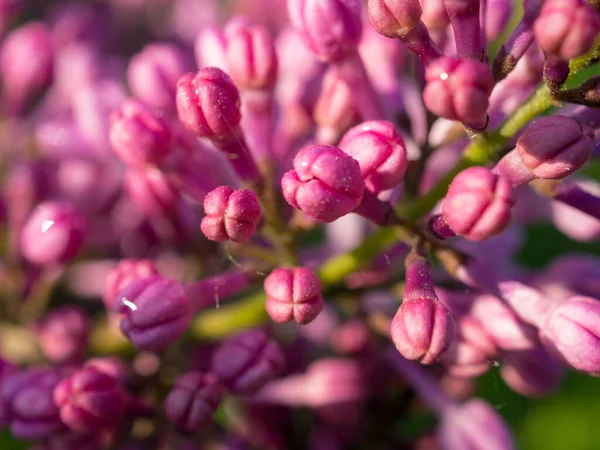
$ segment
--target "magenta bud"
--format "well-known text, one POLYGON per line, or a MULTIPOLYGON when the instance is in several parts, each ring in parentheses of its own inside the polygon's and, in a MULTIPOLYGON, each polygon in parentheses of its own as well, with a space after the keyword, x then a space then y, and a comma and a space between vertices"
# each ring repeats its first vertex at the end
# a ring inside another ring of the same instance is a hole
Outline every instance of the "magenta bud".
POLYGON ((171 130, 169 124, 142 103, 134 99, 128 99, 119 111, 115 112, 111 117, 110 140, 115 151, 124 163, 135 166, 142 166, 148 164, 160 164, 170 153, 171 130))
POLYGON ((201 223, 201 230, 208 239, 218 242, 231 241, 241 243, 248 241, 255 232, 261 217, 261 208, 257 196, 253 191, 244 189, 235 190, 227 186, 220 186, 207 194, 204 200, 204 209, 206 214, 201 223))
POLYGON ((177 341, 187 329, 190 323, 192 314, 190 301, 179 283, 159 276, 154 276, 134 280, 119 292, 119 298, 115 301, 114 310, 123 315, 120 326, 123 333, 137 348, 152 351, 160 351, 177 341))
POLYGON ((369 18, 373 26, 378 33, 390 38, 395 38, 404 36, 410 32, 419 22, 423 13, 421 6, 418 0, 368 0, 368 8, 369 18))
POLYGON ((36 327, 36 333, 38 336, 40 346, 46 358, 50 361, 56 364, 74 363, 80 361, 85 353, 90 329, 90 325, 85 311, 75 306, 64 306, 57 309, 50 311, 36 327))
POLYGON ((237 334, 224 342, 215 352, 212 359, 212 371, 223 384, 234 393, 245 394, 253 393, 262 388, 265 384, 273 379, 283 367, 283 354, 277 342, 271 339, 266 332, 256 329, 237 334))
POLYGON ((455 177, 450 186, 442 204, 442 211, 448 225, 457 234, 476 241, 488 239, 501 233, 510 223, 512 206, 514 201, 512 189, 508 181, 502 177, 494 174, 488 169, 484 167, 472 167, 462 171, 455 177))
POLYGON ((171 180, 162 172, 155 167, 149 167, 145 169, 129 168, 125 174, 124 179, 125 189, 128 195, 138 208, 145 214, 149 216, 170 216, 175 212, 178 205, 179 195, 179 191, 171 180))
POLYGON ((119 426, 126 410, 126 396, 116 379, 96 369, 87 367, 79 370, 70 376, 61 381, 54 390, 54 401, 60 410, 60 419, 72 430, 83 433, 95 432, 119 426))
POLYGON ((228 71, 238 87, 243 90, 253 89, 264 90, 272 89, 276 80, 278 66, 274 40, 271 32, 265 27, 260 25, 235 27, 227 36, 227 49, 226 54, 228 71))
POLYGON ((181 76, 193 69, 191 62, 182 51, 172 44, 166 43, 154 43, 146 46, 138 53, 132 57, 127 70, 127 78, 129 86, 135 97, 150 105, 160 109, 171 111, 175 111, 175 97, 178 81, 181 76))
POLYGON ((295 268, 277 268, 264 280, 264 288, 267 295, 266 306, 267 311, 273 320, 280 323, 294 320, 300 324, 306 324, 315 319, 322 309, 324 301, 321 294, 322 288, 320 281, 314 273, 305 268, 299 267, 295 268))
POLYGON ((591 49, 595 39, 600 31, 600 17, 584 0, 546 0, 543 4, 539 16, 535 22, 533 28, 537 42, 543 51, 565 60, 577 57, 591 49))
POLYGON ((68 262, 82 249, 87 232, 87 225, 85 217, 70 203, 62 202, 46 202, 37 206, 28 218, 21 231, 20 242, 21 253, 26 259, 33 263, 44 265, 68 262))
POLYGON ((121 385, 125 385, 129 379, 130 376, 128 367, 124 360, 118 357, 110 356, 98 357, 87 359, 83 367, 86 368, 91 368, 108 375, 117 380, 121 385))
POLYGON ((509 352, 504 355, 503 362, 500 368, 500 374, 505 383, 513 390, 522 395, 533 398, 538 398, 548 394, 556 390, 559 386, 564 376, 565 372, 564 368, 546 352, 541 348, 535 348, 530 350, 515 352, 509 352))
POLYGON ((358 162, 336 147, 321 145, 311 145, 301 150, 294 159, 294 169, 286 173, 282 179, 283 194, 288 203, 319 221, 329 223, 353 211, 361 203, 365 186, 358 162))
POLYGON ((551 311, 540 329, 540 337, 546 349, 551 355, 568 364, 577 370, 595 375, 600 375, 600 301, 589 297, 572 297, 551 311))
POLYGON ((490 42, 499 38, 507 27, 510 22, 513 11, 515 6, 513 0, 488 0, 487 9, 485 19, 485 32, 487 41, 490 42))
POLYGON ((222 388, 218 379, 212 373, 192 372, 188 372, 177 379, 175 385, 166 397, 164 404, 165 411, 168 418, 173 423, 179 428, 188 432, 193 432, 204 426, 210 424, 214 412, 220 403, 222 398, 222 388))
POLYGON ((362 32, 362 22, 361 17, 362 9, 361 0, 287 0, 289 17, 292 24, 301 34, 306 45, 321 59, 325 61, 339 61, 356 51, 362 32))
POLYGON ((359 164, 366 188, 373 193, 392 188, 401 182, 406 171, 407 163, 407 151, 402 137, 397 133, 393 124, 387 121, 368 121, 354 127, 345 134, 339 144, 340 149, 355 159, 359 164))
POLYGON ((112 311, 116 299, 120 291, 133 281, 139 278, 145 278, 158 275, 160 274, 154 264, 151 260, 142 260, 126 259, 119 262, 119 264, 108 272, 105 278, 103 293, 103 301, 107 310, 112 311))
POLYGON ((443 56, 431 62, 426 71, 426 84, 423 94, 423 99, 426 106, 431 112, 441 117, 451 120, 459 120, 466 126, 476 130, 483 130, 487 124, 487 110, 491 91, 494 85, 494 80, 487 64, 472 60, 443 56))
POLYGON ((214 68, 205 68, 194 74, 189 73, 181 77, 177 83, 177 109, 179 118, 187 130, 201 137, 212 139, 225 137, 233 133, 241 119, 240 108, 240 100, 238 91, 230 77, 220 69, 214 68))

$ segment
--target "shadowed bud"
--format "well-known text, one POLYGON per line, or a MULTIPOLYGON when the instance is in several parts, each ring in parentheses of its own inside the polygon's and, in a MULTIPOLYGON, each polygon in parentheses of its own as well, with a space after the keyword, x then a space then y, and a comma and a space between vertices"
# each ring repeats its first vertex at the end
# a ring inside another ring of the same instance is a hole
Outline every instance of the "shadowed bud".
POLYGON ((149 167, 145 169, 129 168, 125 174, 124 179, 125 189, 130 198, 143 213, 151 217, 158 216, 170 216, 176 211, 178 204, 179 196, 179 192, 172 181, 161 171, 153 167, 149 167))
POLYGON ((557 362, 545 351, 541 348, 516 352, 510 352, 504 355, 503 362, 500 368, 500 374, 505 383, 513 390, 522 395, 533 398, 538 398, 548 394, 556 390, 559 386, 564 376, 565 372, 564 368, 557 362))
POLYGON ((423 12, 418 0, 368 0, 368 8, 369 18, 373 26, 378 33, 390 38, 395 38, 404 36, 416 26, 419 22, 423 12))
POLYGON ((224 242, 228 240, 239 243, 247 242, 255 232, 261 218, 261 209, 257 196, 253 191, 243 189, 235 190, 227 186, 220 186, 207 194, 204 200, 204 210, 206 214, 201 223, 201 230, 208 239, 218 242, 224 242))
POLYGON ((297 268, 277 268, 264 280, 264 288, 267 295, 266 308, 268 313, 275 322, 287 322, 293 320, 300 324, 306 324, 312 321, 320 312, 323 306, 322 287, 319 279, 314 273, 307 269, 299 267, 297 268))
POLYGON ((90 325, 85 311, 75 306, 64 306, 49 312, 39 324, 36 325, 36 333, 38 336, 40 346, 46 358, 50 361, 56 364, 62 364, 76 362, 81 360, 86 350, 90 325))
POLYGON ((211 423, 213 413, 220 403, 222 398, 222 389, 221 385, 216 377, 210 373, 192 372, 188 372, 177 379, 175 385, 166 397, 164 405, 166 414, 170 421, 179 428, 188 432, 193 432, 211 423))
POLYGON ((142 260, 126 259, 119 262, 117 266, 110 270, 107 274, 104 281, 103 298, 104 305, 108 311, 112 311, 115 302, 120 291, 133 281, 139 278, 144 278, 159 275, 158 271, 154 264, 151 260, 142 260))
POLYGON ((311 145, 301 150, 294 160, 294 169, 286 173, 282 179, 283 194, 288 203, 319 221, 329 223, 353 211, 361 202, 365 187, 358 162, 336 147, 320 145, 311 145))
POLYGON ((115 301, 114 310, 123 315, 120 326, 123 333, 137 348, 152 351, 162 350, 177 341, 189 326, 191 319, 191 305, 181 285, 174 281, 158 276, 138 279, 128 284, 119 294, 119 298, 115 301))

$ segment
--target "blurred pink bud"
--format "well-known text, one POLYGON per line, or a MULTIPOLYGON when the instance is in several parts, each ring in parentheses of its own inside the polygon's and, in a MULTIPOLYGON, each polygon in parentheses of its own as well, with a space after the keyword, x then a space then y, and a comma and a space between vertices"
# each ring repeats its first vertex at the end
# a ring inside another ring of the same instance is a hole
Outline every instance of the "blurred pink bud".
POLYGON ((164 215, 169 216, 174 214, 178 206, 179 191, 171 180, 161 171, 152 167, 144 169, 139 169, 131 168, 126 171, 124 179, 125 189, 129 196, 138 208, 145 214, 151 217, 164 215))
POLYGON ((119 262, 117 266, 110 270, 106 276, 104 283, 103 296, 102 296, 105 307, 108 311, 112 311, 115 302, 120 291, 133 281, 139 278, 144 278, 159 275, 158 271, 154 264, 151 260, 142 260, 126 259, 119 262))
POLYGON ((89 320, 85 311, 75 306, 70 305, 51 310, 35 328, 39 340, 39 344, 46 358, 53 363, 57 364, 74 363, 79 362, 83 357, 86 350, 90 328, 89 320))
POLYGON ((432 31, 445 31, 448 26, 450 21, 444 5, 444 0, 419 0, 423 11, 421 19, 428 29, 432 31))
POLYGON ((533 398, 538 398, 548 394, 556 390, 559 386, 565 374, 564 368, 545 351, 541 348, 534 349, 516 352, 509 352, 504 355, 503 362, 500 368, 500 374, 505 383, 513 390, 522 395, 533 398))

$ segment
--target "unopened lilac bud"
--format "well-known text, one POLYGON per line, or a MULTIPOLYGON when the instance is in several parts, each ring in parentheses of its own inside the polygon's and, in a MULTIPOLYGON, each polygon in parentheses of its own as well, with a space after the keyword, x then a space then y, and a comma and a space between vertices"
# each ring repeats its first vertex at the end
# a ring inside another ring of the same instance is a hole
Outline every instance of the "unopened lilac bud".
POLYGON ((397 38, 405 35, 415 27, 419 22, 423 12, 418 0, 368 0, 368 8, 369 18, 373 26, 377 32, 389 38, 397 38))
POLYGON ((38 335, 39 343, 46 358, 50 361, 57 364, 61 364, 77 362, 82 358, 85 352, 87 344, 90 325, 85 311, 75 306, 63 306, 50 312, 44 318, 36 327, 36 334, 38 335))
POLYGON ((205 68, 194 74, 189 73, 181 77, 177 83, 177 108, 179 118, 187 130, 201 137, 211 138, 217 138, 230 135, 241 121, 240 106, 240 100, 238 91, 230 77, 225 72, 215 68, 205 68))
POLYGON ((354 127, 345 133, 338 147, 356 160, 359 164, 366 188, 373 193, 392 188, 401 182, 406 171, 407 163, 407 154, 404 140, 396 131, 393 123, 386 121, 368 121, 354 127))
POLYGON ((104 357, 98 357, 87 359, 83 367, 92 368, 98 371, 106 374, 117 380, 121 385, 125 385, 129 379, 130 376, 128 367, 124 360, 118 357, 108 356, 104 357))
POLYGON ((264 280, 264 288, 267 295, 266 306, 267 311, 275 322, 285 322, 294 320, 300 324, 306 324, 312 321, 320 312, 323 306, 322 288, 319 278, 307 268, 299 267, 295 268, 277 268, 264 280))
POLYGON ((288 0, 287 3, 290 20, 292 24, 302 35, 305 43, 319 58, 325 61, 338 61, 353 53, 356 49, 361 38, 362 28, 361 12, 362 8, 360 0, 288 0))
POLYGON ((359 205, 363 197, 365 185, 358 162, 336 147, 320 145, 311 145, 301 150, 294 159, 294 169, 286 173, 282 180, 283 195, 291 205, 319 221, 329 223, 349 213, 359 205))
POLYGON ((471 240, 482 240, 490 238, 501 233, 510 223, 512 206, 514 201, 511 187, 508 181, 502 177, 494 174, 488 169, 484 167, 471 167, 460 172, 452 181, 442 205, 442 211, 448 225, 456 234, 461 235, 471 240))
POLYGON ((159 276, 136 279, 119 292, 119 298, 115 301, 114 310, 123 315, 120 326, 123 333, 137 348, 152 351, 159 351, 176 342, 189 326, 191 319, 192 309, 190 301, 179 283, 159 276))
POLYGON ((444 0, 419 0, 423 11, 421 19, 428 29, 432 31, 439 31, 437 32, 445 31, 450 21, 444 5, 444 0))
POLYGON ((514 352, 509 352, 504 355, 503 361, 500 367, 500 374, 505 383, 513 390, 522 395, 533 398, 537 398, 548 394, 556 390, 559 386, 564 376, 565 372, 564 368, 545 351, 540 347, 529 350, 514 352))
POLYGON ((188 432, 192 432, 197 430, 203 426, 210 424, 214 412, 220 403, 222 398, 222 387, 218 379, 212 373, 192 372, 188 372, 177 379, 175 385, 166 397, 164 405, 166 414, 170 421, 179 428, 188 432))
POLYGON ((175 111, 175 95, 179 78, 192 69, 192 65, 184 53, 173 44, 165 43, 154 43, 146 46, 138 53, 132 57, 127 70, 127 77, 129 86, 134 95, 142 101, 159 109, 170 111, 175 111))
POLYGON ((514 7, 512 0, 488 0, 485 21, 485 33, 487 41, 491 42, 499 38, 510 22, 510 20, 514 7))
POLYGON ((580 56, 590 50, 596 37, 600 31, 600 16, 583 0, 546 0, 543 5, 539 16, 534 24, 533 30, 538 43, 545 52, 566 60, 580 56))
POLYGON ((105 279, 104 284, 103 294, 102 298, 107 310, 112 311, 115 301, 120 291, 133 281, 139 278, 144 278, 159 275, 157 268, 151 260, 142 260, 126 259, 119 262, 119 264, 108 272, 105 279))
POLYGON ((179 196, 179 192, 172 180, 168 178, 165 174, 156 168, 149 167, 145 169, 131 168, 125 173, 124 180, 125 189, 130 198, 143 213, 151 217, 156 216, 170 216, 176 211, 178 204, 179 196))
POLYGON ((47 202, 38 205, 28 218, 22 229, 20 239, 20 246, 21 252, 26 259, 33 263, 43 265, 61 263, 66 262, 75 256, 82 248, 87 230, 86 219, 72 204, 64 202, 47 202))
POLYGON ((124 163, 135 166, 142 166, 148 164, 160 164, 170 153, 171 130, 169 125, 149 108, 134 99, 128 99, 122 108, 111 116, 110 141, 115 151, 124 163))
POLYGON ((239 243, 248 241, 255 232, 261 217, 261 210, 258 198, 253 191, 243 189, 235 190, 227 186, 220 186, 207 194, 204 200, 204 210, 206 214, 201 223, 201 230, 208 239, 218 242, 223 242, 229 240, 239 243))
POLYGON ((277 74, 277 58, 273 36, 266 27, 259 25, 245 27, 241 26, 236 28, 227 34, 227 50, 226 54, 228 71, 238 87, 243 90, 253 89, 266 90, 272 89, 275 83, 277 74))
POLYGON ((427 67, 426 76, 427 83, 423 92, 423 98, 426 106, 433 113, 441 117, 451 120, 459 120, 466 126, 475 130, 481 130, 485 128, 487 123, 487 111, 490 94, 495 82, 487 65, 481 62, 444 56, 435 60, 427 67))
POLYGON ((107 374, 92 368, 83 368, 61 381, 54 390, 54 401, 60 410, 61 420, 71 429, 82 433, 91 432, 96 432, 117 427, 122 419, 126 408, 126 396, 116 379, 107 374))
POLYGON ((212 359, 212 371, 223 384, 234 393, 247 394, 255 392, 276 376, 283 366, 283 355, 281 349, 277 343, 269 337, 267 333, 261 330, 250 330, 236 335, 225 341, 215 352, 212 359))

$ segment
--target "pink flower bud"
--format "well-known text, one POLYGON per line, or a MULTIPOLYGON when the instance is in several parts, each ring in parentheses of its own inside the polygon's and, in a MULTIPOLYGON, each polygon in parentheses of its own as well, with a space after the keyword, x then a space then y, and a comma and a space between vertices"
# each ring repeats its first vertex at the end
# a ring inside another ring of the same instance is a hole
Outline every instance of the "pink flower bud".
POLYGON ((126 397, 116 379, 104 373, 92 368, 82 368, 69 377, 61 381, 54 390, 54 401, 59 408, 62 421, 72 430, 80 432, 97 432, 101 430, 114 428, 119 425, 124 415, 126 404, 126 397))
POLYGON ((512 206, 514 201, 511 187, 507 180, 502 177, 495 175, 488 169, 484 167, 471 167, 459 173, 452 182, 442 205, 442 211, 447 223, 454 232, 471 240, 485 240, 501 233, 510 223, 512 206))
POLYGON ((301 33, 306 44, 319 58, 325 61, 337 61, 343 59, 355 51, 361 38, 362 28, 361 12, 362 8, 360 0, 287 0, 288 10, 291 23, 301 33))
POLYGON ((495 82, 487 65, 481 62, 444 56, 435 60, 427 67, 426 78, 427 83, 423 92, 423 97, 426 107, 433 113, 441 117, 451 120, 459 120, 466 126, 478 130, 485 129, 487 121, 487 111, 490 94, 495 82))
POLYGON ((177 83, 177 108, 179 118, 187 130, 201 137, 210 138, 219 138, 232 134, 241 120, 240 107, 240 100, 238 91, 230 77, 221 70, 214 68, 205 68, 194 74, 189 73, 181 77, 177 83))
POLYGON ((564 368, 553 359, 541 348, 516 352, 510 352, 504 355, 503 362, 500 368, 500 374, 505 383, 513 390, 522 395, 533 398, 537 398, 548 394, 556 390, 559 386, 564 376, 565 372, 564 368))
POLYGON ((600 31, 600 17, 584 0, 546 0, 543 5, 539 16, 535 22, 533 28, 536 39, 541 48, 546 52, 565 60, 577 57, 590 50, 596 37, 600 31))
POLYGON ((165 43, 154 43, 146 46, 138 53, 132 57, 127 70, 127 79, 133 95, 146 103, 160 109, 171 111, 175 111, 175 97, 178 79, 192 69, 192 65, 184 53, 173 44, 165 43))
POLYGON ((137 348, 152 351, 159 351, 174 343, 186 330, 190 324, 192 311, 191 304, 181 285, 174 281, 158 276, 136 279, 127 285, 119 294, 120 298, 115 301, 114 310, 123 315, 120 325, 122 332, 137 348))
POLYGON ((368 121, 354 127, 345 134, 339 144, 340 149, 355 159, 359 164, 366 188, 373 193, 392 188, 402 181, 407 167, 407 154, 404 142, 401 136, 397 133, 393 124, 387 121, 368 121))
POLYGON ((404 36, 416 26, 419 22, 423 12, 418 0, 368 0, 368 8, 369 18, 373 26, 378 33, 390 38, 395 38, 404 36))
POLYGON ((179 192, 171 180, 161 171, 152 167, 144 169, 131 168, 125 173, 124 182, 126 192, 138 208, 145 214, 149 216, 170 216, 176 211, 178 204, 179 192))
POLYGON ((306 324, 312 321, 320 312, 323 306, 322 287, 319 279, 314 273, 307 269, 300 267, 296 268, 277 268, 264 280, 264 288, 267 295, 266 306, 267 311, 275 322, 285 322, 294 320, 300 324, 306 324))
POLYGON ((85 353, 90 329, 90 325, 85 311, 75 306, 63 306, 50 312, 44 318, 36 327, 36 334, 38 335, 39 343, 46 358, 50 361, 56 364, 61 364, 77 362, 81 360, 85 353))
POLYGON ((154 264, 151 260, 142 260, 126 259, 119 262, 119 264, 107 273, 104 283, 103 296, 103 301, 105 306, 108 311, 112 311, 115 302, 120 291, 133 281, 139 278, 144 278, 159 275, 158 271, 154 264))
POLYGON ((77 254, 83 246, 87 230, 86 218, 70 203, 56 202, 47 202, 39 205, 31 214, 21 230, 20 243, 21 252, 26 259, 33 263, 43 265, 67 262, 77 254))
POLYGON ((230 338, 222 344, 215 352, 212 359, 212 371, 226 387, 235 393, 246 394, 255 392, 264 386, 269 381, 273 379, 282 368, 283 364, 283 354, 278 344, 263 331, 258 329, 240 333, 230 338))
POLYGON ((111 115, 110 140, 115 151, 124 163, 135 166, 142 166, 146 164, 160 164, 170 153, 171 130, 167 122, 162 119, 140 102, 129 98, 120 110, 111 115))
POLYGON ((320 145, 311 145, 301 150, 294 160, 294 169, 286 173, 282 180, 283 195, 291 205, 319 221, 329 223, 349 213, 359 205, 362 199, 365 187, 358 162, 336 147, 320 145))
POLYGON ((432 31, 445 31, 450 21, 444 5, 444 0, 419 0, 423 11, 421 19, 428 29, 432 31))
POLYGON ((175 385, 166 398, 164 405, 166 414, 170 421, 179 428, 188 432, 193 432, 206 425, 210 424, 214 410, 218 407, 222 398, 222 389, 221 385, 216 377, 210 373, 192 372, 188 372, 177 379, 175 385))
POLYGON ((204 209, 206 214, 201 223, 201 230, 208 239, 218 242, 223 242, 229 240, 239 243, 248 241, 255 232, 261 218, 261 209, 257 196, 253 191, 244 189, 234 190, 227 186, 220 186, 207 194, 204 200, 204 209))
POLYGON ((236 84, 240 89, 253 89, 268 90, 273 88, 277 75, 277 58, 273 36, 266 27, 259 25, 239 27, 227 34, 227 50, 226 54, 228 71, 236 84))

